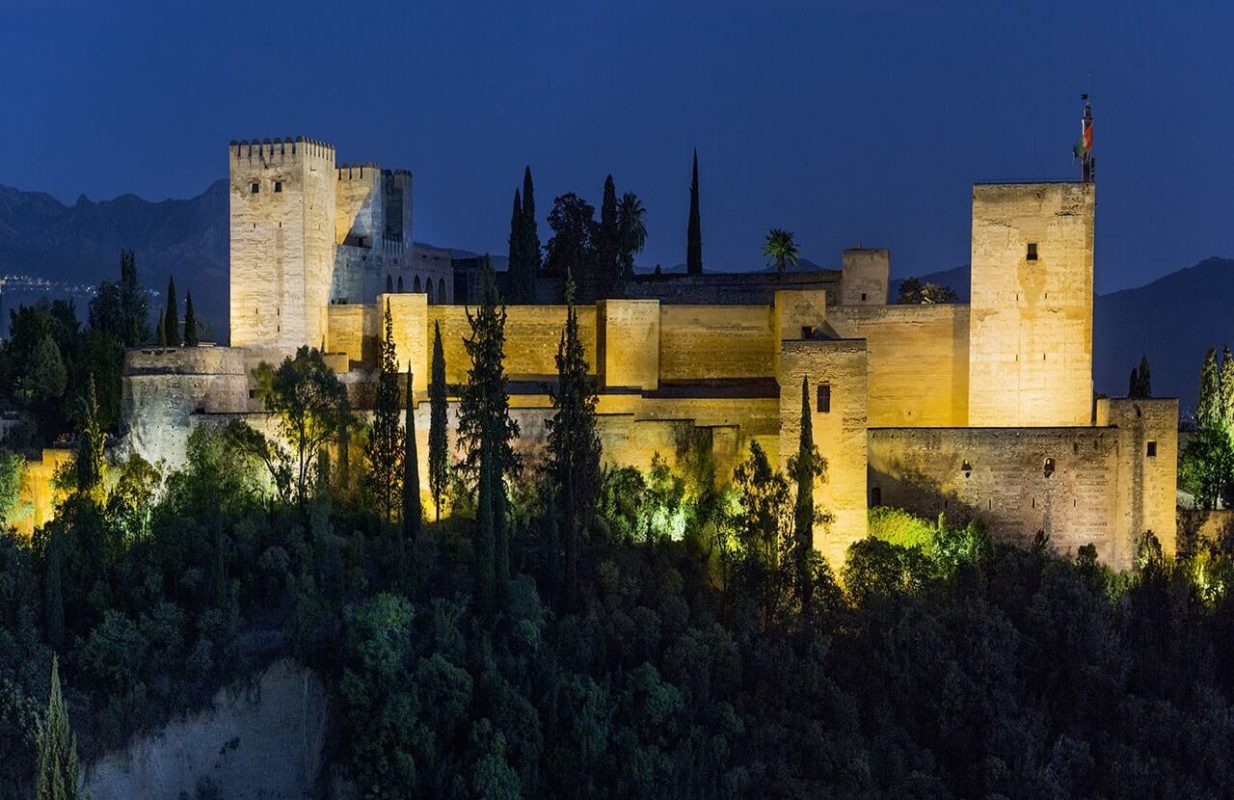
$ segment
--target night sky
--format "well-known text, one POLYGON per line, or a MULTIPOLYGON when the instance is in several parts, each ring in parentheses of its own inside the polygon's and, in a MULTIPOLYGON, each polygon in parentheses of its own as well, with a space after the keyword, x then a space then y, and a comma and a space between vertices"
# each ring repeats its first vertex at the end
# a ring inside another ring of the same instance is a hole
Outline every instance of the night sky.
POLYGON ((1230 38, 1234 17, 1227 4, 1188 3, 1185 15, 1162 3, 951 3, 945 11, 921 12, 918 2, 624 2, 259 3, 0 0, 1 184, 47 191, 70 204, 83 192, 97 201, 130 191, 148 199, 194 196, 226 173, 225 145, 232 138, 307 135, 335 143, 341 161, 371 161, 415 172, 417 241, 505 254, 512 193, 527 162, 534 168, 541 225, 555 195, 572 189, 598 204, 605 174, 644 199, 650 238, 638 264, 683 262, 691 149, 700 151, 705 266, 709 269, 761 268, 760 240, 772 225, 795 231, 803 256, 836 267, 840 249, 857 244, 891 247, 895 275, 920 274, 968 263, 970 184, 976 180, 1069 179, 1085 89, 1093 92, 1098 183, 1097 289, 1103 291, 1137 285, 1211 255, 1234 256, 1234 112, 1230 38))

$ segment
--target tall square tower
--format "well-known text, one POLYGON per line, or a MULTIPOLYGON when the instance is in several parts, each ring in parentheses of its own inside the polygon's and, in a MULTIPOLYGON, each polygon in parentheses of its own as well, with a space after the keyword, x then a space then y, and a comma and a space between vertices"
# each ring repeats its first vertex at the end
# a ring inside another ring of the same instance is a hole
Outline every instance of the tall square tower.
POLYGON ((230 143, 229 150, 230 201, 230 344, 237 347, 291 351, 305 344, 317 346, 324 341, 335 253, 336 183, 335 150, 326 143, 301 138, 230 143))
POLYGON ((1084 426, 1092 422, 1092 333, 1095 184, 1068 182, 1062 183, 980 184, 973 188, 968 423, 974 427, 1019 427, 1084 426))

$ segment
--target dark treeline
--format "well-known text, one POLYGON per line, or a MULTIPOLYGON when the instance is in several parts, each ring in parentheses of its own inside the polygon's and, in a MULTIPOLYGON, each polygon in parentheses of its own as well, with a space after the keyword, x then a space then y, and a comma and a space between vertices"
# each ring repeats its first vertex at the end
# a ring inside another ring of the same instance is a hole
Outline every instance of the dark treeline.
MULTIPOLYGON (((319 353, 307 349, 260 372, 259 391, 281 427, 278 443, 243 425, 194 431, 185 468, 165 476, 138 459, 110 466, 92 489, 72 492, 57 517, 28 543, 5 535, 0 546, 0 796, 21 796, 35 781, 38 724, 48 706, 53 654, 83 761, 208 699, 218 687, 289 654, 318 670, 332 693, 328 759, 366 797, 800 797, 1226 797, 1234 793, 1234 599, 1234 562, 1220 545, 1174 561, 1147 535, 1131 572, 1114 575, 1086 547, 1072 560, 1053 555, 1045 540, 1026 550, 994 543, 985 533, 876 509, 870 538, 853 546, 838 576, 809 547, 809 531, 827 517, 805 490, 827 467, 806 425, 786 475, 754 444, 730 485, 717 488, 704 455, 686 450, 672 470, 660 459, 649 472, 601 466, 595 423, 595 392, 572 312, 561 335, 548 454, 538 461, 515 453, 502 364, 504 313, 488 273, 484 301, 472 314, 470 381, 460 396, 464 461, 443 460, 437 403, 447 373, 435 354, 430 387, 430 505, 407 488, 405 463, 416 452, 385 412, 406 406, 407 381, 382 386, 376 422, 360 427, 319 353), (404 470, 371 465, 399 453, 404 470)), ((71 737, 58 721, 43 746, 62 750, 71 737)))

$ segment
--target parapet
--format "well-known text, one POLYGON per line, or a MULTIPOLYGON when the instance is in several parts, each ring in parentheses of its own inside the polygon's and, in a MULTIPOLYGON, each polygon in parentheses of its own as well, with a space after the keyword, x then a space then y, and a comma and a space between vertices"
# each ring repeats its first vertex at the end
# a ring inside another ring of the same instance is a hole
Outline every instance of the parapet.
POLYGON ((372 182, 382 177, 383 171, 379 165, 373 162, 359 162, 348 164, 340 164, 337 169, 339 181, 361 181, 372 182))
POLYGON ((271 139, 233 140, 228 144, 232 161, 238 161, 258 159, 265 160, 276 160, 299 159, 304 157, 323 158, 333 161, 335 157, 335 147, 323 141, 300 136, 271 139))

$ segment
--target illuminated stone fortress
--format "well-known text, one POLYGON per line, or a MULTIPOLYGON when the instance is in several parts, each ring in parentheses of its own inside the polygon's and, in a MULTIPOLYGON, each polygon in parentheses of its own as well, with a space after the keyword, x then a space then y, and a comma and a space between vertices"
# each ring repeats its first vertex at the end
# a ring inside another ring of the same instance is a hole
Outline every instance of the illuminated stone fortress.
MULTIPOLYGON (((579 324, 599 391, 599 427, 605 461, 647 469, 657 453, 679 469, 710 463, 723 483, 757 440, 782 467, 797 445, 805 380, 816 443, 828 465, 814 495, 832 521, 816 530, 816 545, 835 564, 867 531, 867 508, 881 504, 958 521, 981 519, 997 537, 1028 544, 1041 532, 1064 554, 1091 543, 1106 562, 1127 566, 1139 536, 1151 529, 1171 551, 1176 538, 1177 400, 1095 398, 1091 384, 1095 183, 1081 182, 978 184, 972 191, 971 304, 888 305, 890 257, 886 249, 845 250, 841 269, 801 276, 765 274, 694 276, 632 286, 632 299, 608 299, 578 308, 579 324), (690 301, 722 294, 735 281, 748 303, 690 301)), ((249 375, 257 362, 279 359, 301 346, 324 347, 326 358, 362 406, 375 375, 384 308, 389 304, 400 367, 414 372, 421 459, 427 458, 427 383, 434 325, 442 329, 448 384, 463 383, 470 363, 462 343, 469 330, 466 308, 454 304, 448 260, 416 257, 411 242, 411 174, 368 166, 339 167, 329 144, 297 139, 232 143, 229 148, 231 208, 231 347, 135 349, 127 353, 124 403, 129 445, 149 460, 182 461, 189 430, 243 416, 261 428, 265 416, 249 375)), ((567 313, 561 305, 510 306, 505 330, 511 406, 523 434, 519 446, 533 462, 546 438, 556 351, 567 313)))

